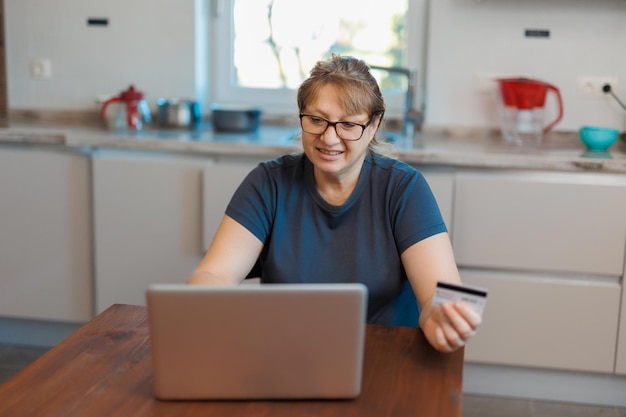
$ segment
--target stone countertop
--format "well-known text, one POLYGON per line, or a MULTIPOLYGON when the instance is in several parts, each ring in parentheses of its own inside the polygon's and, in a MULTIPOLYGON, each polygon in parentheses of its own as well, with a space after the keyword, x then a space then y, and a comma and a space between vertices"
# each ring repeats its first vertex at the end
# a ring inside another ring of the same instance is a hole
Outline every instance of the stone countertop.
POLYGON ((164 129, 149 129, 137 131, 115 130, 77 126, 13 124, 9 127, 0 129, 0 143, 51 145, 60 145, 71 148, 102 148, 159 151, 193 154, 220 155, 263 156, 272 157, 300 149, 298 143, 293 140, 299 130, 295 128, 278 126, 264 127, 253 133, 217 133, 209 129, 182 130, 164 129))
MULTIPOLYGON (((410 164, 478 168, 519 169, 565 171, 586 171, 626 173, 626 143, 620 139, 604 154, 587 153, 575 133, 557 133, 547 136, 539 148, 523 147, 506 144, 497 133, 473 130, 443 130, 422 132, 417 141, 408 141, 402 138, 394 140, 387 152, 410 164)), ((298 139, 299 127, 263 126, 258 132, 246 134, 230 133, 217 133, 206 127, 193 130, 175 130, 111 131, 96 127, 63 126, 31 124, 12 124, 8 127, 0 129, 0 144, 53 145, 74 148, 107 148, 158 151, 205 155, 251 156, 268 159, 301 149, 298 139)))
POLYGON ((607 153, 589 153, 580 142, 576 134, 555 135, 546 138, 541 147, 521 147, 505 143, 500 136, 491 134, 463 137, 439 133, 431 135, 425 133, 424 138, 425 146, 412 149, 399 149, 397 156, 401 160, 414 164, 446 165, 459 167, 476 168, 544 170, 561 171, 591 171, 621 173, 626 173, 626 143, 620 141, 613 145, 607 153))

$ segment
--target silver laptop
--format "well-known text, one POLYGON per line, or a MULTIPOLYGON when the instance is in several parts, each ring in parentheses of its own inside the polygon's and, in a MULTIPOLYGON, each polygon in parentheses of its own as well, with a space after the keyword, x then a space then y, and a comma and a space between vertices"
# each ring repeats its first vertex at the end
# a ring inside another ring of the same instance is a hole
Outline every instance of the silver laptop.
POLYGON ((153 363, 155 396, 160 399, 181 400, 190 399, 298 399, 353 398, 359 396, 361 384, 367 301, 367 288, 361 284, 282 284, 219 286, 206 286, 175 284, 151 285, 146 292, 153 363))

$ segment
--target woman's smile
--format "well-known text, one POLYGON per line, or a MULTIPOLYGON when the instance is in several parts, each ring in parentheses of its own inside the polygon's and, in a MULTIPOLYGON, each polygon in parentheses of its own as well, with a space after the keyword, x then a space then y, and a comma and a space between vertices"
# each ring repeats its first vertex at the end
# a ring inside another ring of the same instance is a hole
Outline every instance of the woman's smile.
POLYGON ((343 151, 335 150, 331 150, 318 147, 317 146, 317 151, 321 154, 322 158, 326 159, 327 160, 334 160, 338 158, 335 158, 343 154, 343 151))

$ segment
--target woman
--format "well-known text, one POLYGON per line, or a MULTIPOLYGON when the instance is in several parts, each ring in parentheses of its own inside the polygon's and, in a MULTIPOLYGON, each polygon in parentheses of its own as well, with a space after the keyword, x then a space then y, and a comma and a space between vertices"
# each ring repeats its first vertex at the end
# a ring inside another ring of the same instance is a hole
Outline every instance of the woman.
POLYGON ((368 322, 421 327, 429 342, 438 350, 448 352, 461 347, 474 333, 482 318, 462 303, 435 306, 431 304, 437 280, 460 282, 446 227, 430 189, 421 174, 409 165, 375 152, 376 134, 383 118, 385 107, 381 92, 367 65, 358 59, 333 55, 328 61, 319 61, 299 89, 297 98, 301 121, 303 153, 285 156, 261 164, 250 173, 233 196, 208 252, 187 281, 191 284, 235 284, 243 281, 258 259, 261 266, 261 281, 269 283, 304 282, 362 282, 369 288, 368 322))

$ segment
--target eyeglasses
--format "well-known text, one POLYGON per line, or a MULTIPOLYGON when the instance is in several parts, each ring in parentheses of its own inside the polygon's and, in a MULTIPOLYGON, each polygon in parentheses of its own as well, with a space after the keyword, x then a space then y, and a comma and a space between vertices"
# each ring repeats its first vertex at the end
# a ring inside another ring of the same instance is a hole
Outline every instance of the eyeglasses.
POLYGON ((365 130, 371 122, 372 118, 365 124, 344 121, 332 122, 324 118, 317 116, 305 114, 300 114, 300 122, 303 131, 310 134, 321 135, 331 126, 335 129, 337 136, 344 140, 353 141, 359 140, 362 136, 365 130))

